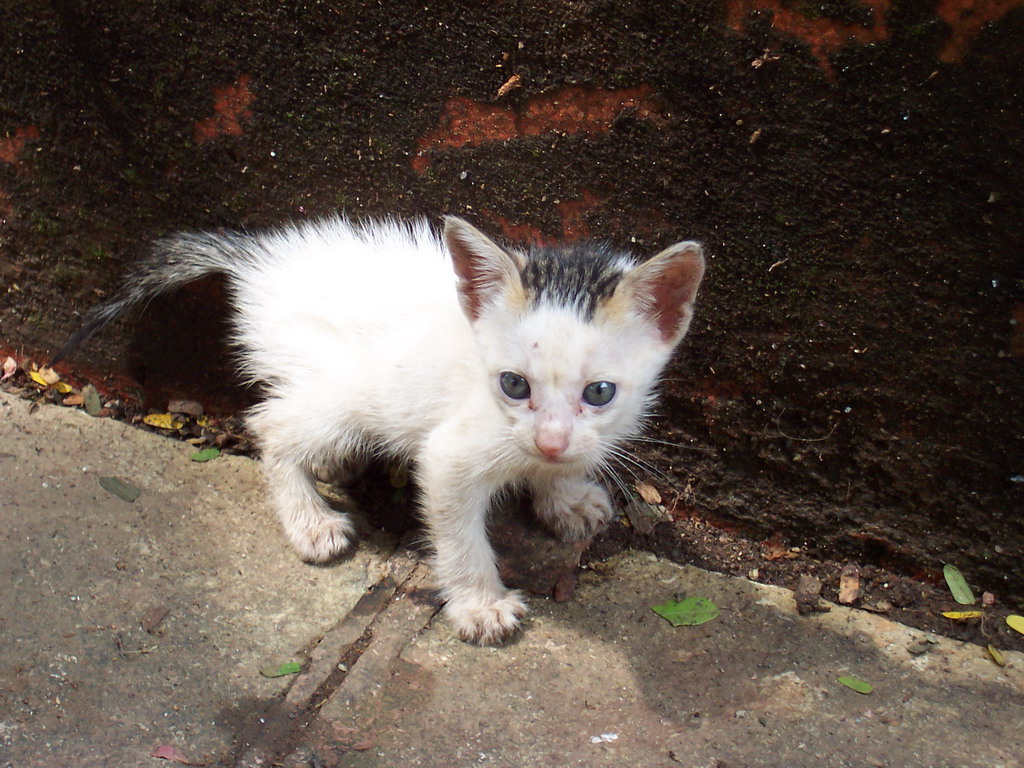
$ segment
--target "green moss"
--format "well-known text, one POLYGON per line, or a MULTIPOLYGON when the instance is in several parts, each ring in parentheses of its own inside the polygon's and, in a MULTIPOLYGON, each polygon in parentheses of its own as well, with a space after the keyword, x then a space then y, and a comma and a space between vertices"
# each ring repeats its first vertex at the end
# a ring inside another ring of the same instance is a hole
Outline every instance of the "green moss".
POLYGON ((105 261, 110 258, 110 254, 102 245, 94 244, 88 248, 86 252, 87 257, 95 261, 105 261))
POLYGON ((357 207, 354 198, 345 193, 342 192, 335 195, 333 202, 335 208, 340 211, 354 210, 357 207))
POLYGON ((74 288, 80 281, 81 271, 76 267, 66 263, 58 263, 53 269, 51 273, 51 281, 54 285, 63 290, 68 290, 74 288))
POLYGON ((60 233, 60 225, 50 217, 40 211, 34 210, 29 212, 28 218, 32 226, 38 234, 48 237, 53 237, 60 233))

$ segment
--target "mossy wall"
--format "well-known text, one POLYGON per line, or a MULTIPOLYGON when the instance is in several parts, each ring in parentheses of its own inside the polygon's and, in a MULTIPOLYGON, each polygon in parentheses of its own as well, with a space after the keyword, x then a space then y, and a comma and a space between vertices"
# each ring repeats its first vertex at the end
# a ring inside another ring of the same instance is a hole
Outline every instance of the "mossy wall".
MULTIPOLYGON (((1022 596, 1023 407, 1024 2, 947 0, 706 0, 702 2, 319 2, 110 2, 7 0, 0 29, 0 347, 41 360, 54 349, 148 239, 178 228, 266 225, 341 209, 356 216, 460 214, 507 239, 603 236, 648 253, 681 237, 704 239, 713 257, 691 337, 667 384, 658 434, 689 447, 653 457, 697 513, 762 534, 780 532, 795 544, 914 569, 955 560, 982 580, 1022 596)), ((168 363, 137 334, 159 332, 159 320, 110 330, 75 357, 70 367, 97 375, 127 373, 158 390, 175 389, 202 399, 221 378, 196 378, 189 336, 175 333, 179 356, 168 363)), ((218 292, 210 286, 177 302, 186 314, 209 313, 218 292)))

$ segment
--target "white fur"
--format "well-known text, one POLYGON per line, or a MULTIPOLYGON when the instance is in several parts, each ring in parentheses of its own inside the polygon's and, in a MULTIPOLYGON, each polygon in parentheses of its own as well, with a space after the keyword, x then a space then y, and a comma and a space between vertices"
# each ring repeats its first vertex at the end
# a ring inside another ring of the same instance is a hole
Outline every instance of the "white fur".
MULTIPOLYGON (((486 514, 494 494, 513 483, 533 487, 538 516, 555 532, 572 539, 587 536, 611 518, 609 495, 590 478, 608 458, 610 445, 636 431, 654 384, 676 341, 664 341, 638 301, 637 311, 585 322, 565 308, 546 305, 524 313, 500 297, 486 303, 476 318, 461 305, 452 258, 443 241, 422 222, 408 227, 388 222, 355 227, 338 218, 260 236, 261 259, 234 272, 231 285, 238 310, 236 335, 246 376, 266 384, 267 397, 251 414, 250 424, 259 439, 275 506, 287 535, 303 559, 321 563, 351 547, 354 527, 347 517, 331 510, 314 489, 314 471, 368 454, 388 453, 412 459, 423 496, 423 512, 435 553, 434 567, 448 616, 462 639, 482 643, 499 642, 515 631, 526 608, 520 596, 502 586, 486 531, 486 514), (513 371, 527 378, 533 390, 528 402, 508 399, 497 384, 501 371, 513 371), (597 409, 580 400, 588 382, 615 381, 618 393, 609 405, 597 409), (553 444, 564 448, 553 462, 537 446, 553 444)), ((461 235, 473 240, 475 230, 462 223, 461 235)))

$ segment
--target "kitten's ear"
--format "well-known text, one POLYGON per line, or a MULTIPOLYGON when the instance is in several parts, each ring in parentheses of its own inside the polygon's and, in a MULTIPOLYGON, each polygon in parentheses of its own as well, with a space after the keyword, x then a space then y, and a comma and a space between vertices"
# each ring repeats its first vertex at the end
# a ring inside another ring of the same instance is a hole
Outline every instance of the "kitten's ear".
POLYGON ((452 258, 455 271, 459 279, 458 292, 464 311, 471 321, 477 319, 487 305, 500 301, 507 304, 525 304, 525 297, 520 278, 520 271, 523 267, 522 258, 516 254, 507 252, 466 221, 456 217, 445 217, 444 238, 452 258))
POLYGON ((667 344, 674 345, 680 341, 687 332, 692 318, 694 301, 705 270, 705 261, 701 244, 693 241, 683 241, 670 246, 649 260, 636 266, 623 279, 617 292, 623 291, 636 310, 648 316, 654 321, 663 341, 667 344))

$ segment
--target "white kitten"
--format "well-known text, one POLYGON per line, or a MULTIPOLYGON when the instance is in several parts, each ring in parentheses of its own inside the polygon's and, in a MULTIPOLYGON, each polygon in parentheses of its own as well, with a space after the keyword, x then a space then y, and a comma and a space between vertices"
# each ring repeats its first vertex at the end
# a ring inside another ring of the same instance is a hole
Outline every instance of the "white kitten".
POLYGON ((606 523, 613 512, 608 494, 594 479, 620 441, 636 433, 660 373, 688 328, 704 265, 700 244, 681 241, 641 265, 603 245, 505 251, 465 221, 449 217, 440 238, 423 221, 407 227, 393 222, 358 225, 336 217, 261 234, 182 234, 161 242, 131 274, 122 294, 93 311, 86 326, 56 355, 57 360, 129 306, 213 271, 225 273, 236 313, 234 338, 245 378, 264 385, 265 399, 252 410, 249 423, 259 442, 275 507, 288 537, 304 560, 326 562, 351 546, 354 528, 349 518, 330 509, 314 488, 314 470, 368 455, 393 454, 413 461, 446 615, 464 640, 485 644, 502 641, 516 630, 526 607, 519 594, 501 584, 486 529, 487 511, 495 493, 514 484, 530 487, 539 519, 563 538, 584 538, 606 523))

